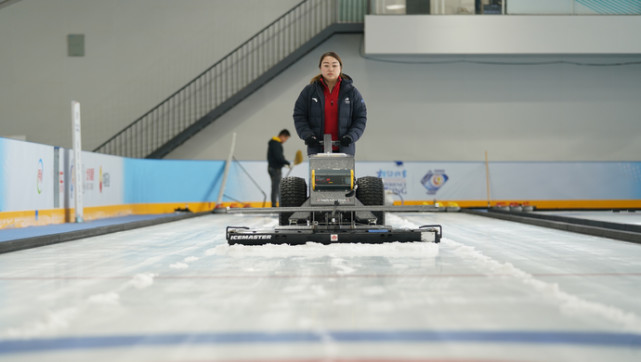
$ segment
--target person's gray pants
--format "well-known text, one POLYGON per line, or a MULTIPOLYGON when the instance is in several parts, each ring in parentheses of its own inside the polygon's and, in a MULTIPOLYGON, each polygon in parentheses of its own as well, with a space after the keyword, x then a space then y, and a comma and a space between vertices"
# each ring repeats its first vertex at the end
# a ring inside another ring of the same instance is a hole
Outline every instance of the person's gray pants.
POLYGON ((271 180, 271 199, 272 207, 276 207, 279 199, 279 187, 282 176, 282 168, 276 168, 268 167, 268 172, 270 176, 271 180))

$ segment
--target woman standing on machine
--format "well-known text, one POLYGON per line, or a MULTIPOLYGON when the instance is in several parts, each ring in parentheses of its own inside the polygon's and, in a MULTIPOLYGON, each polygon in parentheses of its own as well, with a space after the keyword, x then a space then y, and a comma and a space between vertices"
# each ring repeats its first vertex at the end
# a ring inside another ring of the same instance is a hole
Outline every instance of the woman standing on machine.
POLYGON ((339 141, 340 146, 334 146, 333 151, 353 155, 355 154, 355 143, 362 135, 365 129, 367 120, 367 112, 365 103, 360 93, 354 86, 351 78, 342 72, 343 65, 339 56, 333 52, 327 52, 321 56, 319 63, 320 74, 314 77, 308 85, 301 92, 295 104, 293 116, 296 130, 299 137, 306 142, 308 155, 322 153, 324 148, 320 143, 324 134, 332 134, 332 141, 339 141))

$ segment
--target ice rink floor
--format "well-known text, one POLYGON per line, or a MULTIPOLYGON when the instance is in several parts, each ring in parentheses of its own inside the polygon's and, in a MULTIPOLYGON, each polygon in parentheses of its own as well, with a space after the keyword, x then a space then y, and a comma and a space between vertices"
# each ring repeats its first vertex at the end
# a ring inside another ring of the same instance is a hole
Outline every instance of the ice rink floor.
POLYGON ((0 255, 0 361, 341 361, 345 362, 430 361, 641 361, 641 245, 459 213, 387 214, 388 224, 405 227, 436 223, 443 224, 443 242, 372 245, 227 246, 224 231, 227 225, 276 226, 276 216, 214 214, 133 230, 0 255))

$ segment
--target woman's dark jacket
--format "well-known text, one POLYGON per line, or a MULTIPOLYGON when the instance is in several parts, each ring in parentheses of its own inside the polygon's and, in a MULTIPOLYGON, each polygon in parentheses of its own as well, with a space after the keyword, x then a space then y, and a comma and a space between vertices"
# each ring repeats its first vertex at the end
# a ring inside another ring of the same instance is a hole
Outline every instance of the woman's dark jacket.
MULTIPOLYGON (((348 146, 340 146, 339 152, 355 155, 355 143, 362 135, 366 127, 367 117, 366 105, 360 93, 353 85, 352 79, 343 73, 339 91, 338 118, 338 137, 349 136, 353 142, 348 146)), ((300 138, 304 140, 311 136, 315 136, 319 141, 323 140, 325 103, 324 94, 324 85, 318 80, 304 87, 295 104, 293 116, 296 130, 300 138)), ((308 155, 315 154, 323 152, 323 145, 312 147, 308 146, 308 155)))

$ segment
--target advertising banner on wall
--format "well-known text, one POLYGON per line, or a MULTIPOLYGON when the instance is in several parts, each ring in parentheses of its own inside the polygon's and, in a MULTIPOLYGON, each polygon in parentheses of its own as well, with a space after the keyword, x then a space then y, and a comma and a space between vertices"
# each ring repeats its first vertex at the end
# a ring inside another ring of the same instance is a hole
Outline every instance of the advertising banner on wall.
MULTIPOLYGON (((73 207, 73 198, 75 184, 73 154, 72 150, 15 140, 0 138, 0 211, 48 210, 73 207)), ((83 192, 85 206, 89 207, 96 206, 119 205, 124 204, 123 191, 123 174, 122 167, 123 159, 119 157, 87 152, 83 152, 83 168, 82 173, 84 184, 83 192)))
POLYGON ((8 139, 0 139, 0 166, 2 193, 1 191, 0 211, 40 210, 53 208, 53 166, 54 147, 8 139))
MULTIPOLYGON (((405 201, 422 202, 455 201, 474 202, 479 206, 483 206, 490 200, 641 200, 641 162, 489 162, 487 170, 484 162, 356 162, 355 177, 373 176, 382 178, 387 192, 396 202, 405 201)), ((244 202, 261 201, 263 196, 247 174, 251 175, 267 194, 269 199, 270 182, 266 169, 266 163, 257 161, 244 161, 230 168, 230 181, 224 194, 244 202)), ((297 165, 291 175, 308 179, 308 162, 297 165)), ((283 175, 287 174, 287 168, 283 168, 283 175)))
POLYGON ((641 198, 641 163, 637 162, 490 162, 487 173, 483 162, 412 162, 410 163, 370 163, 358 164, 358 172, 383 178, 386 189, 407 200, 446 200, 469 201, 496 200, 632 200, 641 198))
MULTIPOLYGON (((86 152, 82 152, 82 178, 84 203, 85 207, 120 205, 124 204, 123 158, 115 156, 86 152)), ((64 204, 56 205, 56 207, 68 208, 74 205, 73 199, 77 185, 73 150, 67 149, 60 149, 60 155, 58 159, 58 172, 56 181, 58 197, 64 204)))
MULTIPOLYGON (((399 202, 431 203, 445 201, 467 203, 460 206, 484 207, 491 201, 577 201, 581 203, 563 203, 564 207, 573 207, 579 204, 583 207, 617 207, 608 205, 637 205, 641 197, 641 162, 488 162, 398 162, 356 162, 355 177, 373 176, 382 178, 389 199, 399 202), (611 202, 619 200, 625 203, 611 202)), ((185 207, 190 203, 201 211, 215 207, 224 172, 225 162, 220 160, 203 161, 131 159, 88 152, 83 152, 82 174, 84 206, 89 207, 132 212, 131 205, 165 205, 156 212, 166 212, 167 208, 185 207)), ((17 212, 21 214, 7 217, 38 219, 38 212, 45 210, 56 212, 73 208, 74 180, 73 152, 61 148, 0 138, 0 212, 17 212)), ((235 161, 230 165, 228 178, 223 195, 223 202, 237 202, 245 206, 269 206, 271 183, 265 161, 235 161)), ((309 167, 306 161, 291 169, 283 168, 283 174, 309 179, 309 167)))
POLYGON ((497 162, 490 164, 490 181, 493 199, 577 200, 641 200, 641 162, 497 162))
POLYGON ((394 201, 422 201, 455 200, 486 200, 486 188, 485 165, 480 162, 368 162, 364 163, 357 163, 357 176, 375 176, 383 179, 386 191, 395 196, 394 201))
MULTIPOLYGON (((465 162, 442 163, 402 162, 356 162, 355 177, 373 176, 382 178, 389 197, 396 201, 468 200, 482 200, 486 199, 485 167, 483 163, 465 162)), ((271 186, 271 182, 267 172, 266 161, 243 161, 234 164, 230 169, 230 180, 224 194, 230 199, 245 202, 254 202, 264 199, 261 190, 267 195, 268 202, 271 186), (250 177, 254 179, 256 183, 251 182, 250 177)), ((306 161, 296 166, 289 175, 309 179, 309 167, 306 161)), ((283 177, 289 172, 289 168, 283 168, 283 177)))

